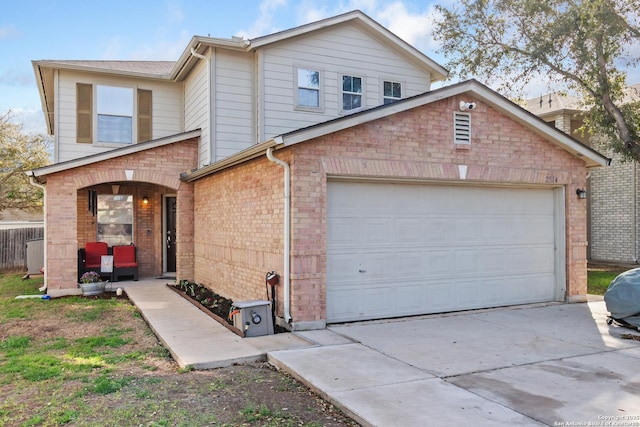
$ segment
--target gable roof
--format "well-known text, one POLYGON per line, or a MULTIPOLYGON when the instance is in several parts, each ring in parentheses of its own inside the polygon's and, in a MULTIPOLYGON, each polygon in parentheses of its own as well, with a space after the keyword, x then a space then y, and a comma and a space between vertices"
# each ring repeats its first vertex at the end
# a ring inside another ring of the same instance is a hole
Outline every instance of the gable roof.
POLYGON ((443 67, 386 28, 371 18, 360 10, 355 10, 346 13, 276 33, 256 38, 250 40, 250 45, 251 49, 255 49, 284 40, 306 34, 315 31, 347 22, 354 22, 367 31, 375 36, 388 42, 396 49, 430 69, 433 82, 444 80, 448 76, 448 71, 443 67))
POLYGON ((202 132, 198 129, 145 142, 134 144, 100 153, 49 165, 30 171, 26 171, 26 175, 34 177, 37 182, 42 184, 46 183, 48 175, 79 167, 87 166, 99 162, 120 157, 187 140, 199 137, 202 132))
POLYGON ((479 101, 488 105, 541 136, 562 149, 583 160, 588 168, 609 165, 611 160, 605 156, 558 129, 549 125, 538 117, 474 79, 448 86, 398 101, 293 131, 275 137, 269 140, 245 150, 225 159, 191 172, 183 174, 182 179, 187 182, 191 182, 216 172, 252 159, 264 154, 265 150, 270 147, 281 148, 294 145, 382 118, 419 107, 462 94, 469 94, 479 101))

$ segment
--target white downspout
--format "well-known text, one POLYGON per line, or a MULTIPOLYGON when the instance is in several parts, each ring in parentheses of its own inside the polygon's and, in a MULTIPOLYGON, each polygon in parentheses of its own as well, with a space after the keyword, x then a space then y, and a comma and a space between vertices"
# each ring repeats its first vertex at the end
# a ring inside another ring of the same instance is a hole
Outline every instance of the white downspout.
POLYGON ((197 53, 194 47, 191 47, 191 54, 198 59, 205 60, 207 65, 207 96, 208 100, 207 105, 208 112, 207 116, 208 126, 208 151, 207 160, 206 164, 210 164, 214 162, 213 147, 213 132, 212 109, 212 78, 211 73, 212 75, 211 64, 210 59, 204 55, 197 53))
POLYGON ((284 319, 287 324, 291 324, 290 305, 290 232, 291 221, 290 216, 290 166, 285 162, 273 156, 273 146, 267 149, 266 154, 267 158, 272 162, 284 168, 284 270, 283 274, 284 298, 284 319))
MULTIPOLYGON (((47 246, 46 242, 47 236, 47 226, 46 207, 44 210, 44 228, 43 232, 44 236, 43 247, 43 252, 45 263, 47 259, 47 246)), ((35 177, 32 173, 32 175, 27 175, 29 176, 30 184, 43 190, 43 200, 47 201, 46 200, 46 186, 45 186, 35 181, 35 177)), ((46 291, 48 286, 47 284, 48 280, 47 281, 48 276, 47 269, 46 267, 44 270, 44 285, 38 289, 42 292, 46 291)))

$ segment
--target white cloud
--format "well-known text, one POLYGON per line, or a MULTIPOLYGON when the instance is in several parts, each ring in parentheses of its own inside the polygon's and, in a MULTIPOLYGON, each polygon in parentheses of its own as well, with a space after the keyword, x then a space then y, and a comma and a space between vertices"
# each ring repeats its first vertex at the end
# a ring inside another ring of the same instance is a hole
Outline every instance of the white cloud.
POLYGON ((171 40, 155 40, 155 44, 126 43, 118 37, 111 38, 106 44, 101 56, 102 59, 111 60, 121 60, 125 59, 138 60, 163 60, 176 61, 183 52, 192 36, 185 30, 183 30, 177 34, 178 38, 171 40), (134 49, 129 48, 134 46, 134 49))
POLYGON ((46 134, 46 126, 43 112, 41 110, 31 109, 15 108, 11 110, 11 122, 22 125, 22 132, 28 134, 35 133, 46 134))
POLYGON ((32 73, 23 72, 13 69, 9 69, 0 75, 0 84, 4 84, 12 86, 32 86, 34 82, 34 77, 32 73))
POLYGON ((252 38, 276 32, 282 30, 277 23, 274 23, 274 14, 280 9, 287 7, 287 0, 264 0, 260 3, 259 10, 259 16, 250 28, 241 30, 236 34, 248 38, 252 38))
POLYGON ((0 41, 3 40, 7 40, 16 38, 20 36, 21 34, 19 30, 13 25, 9 25, 1 27, 0 28, 0 41))
POLYGON ((383 7, 384 8, 375 11, 372 17, 396 35, 423 52, 428 54, 437 49, 438 47, 431 34, 438 14, 433 6, 428 6, 420 11, 409 11, 404 3, 400 1, 396 1, 383 7))
POLYGON ((182 30, 177 39, 160 41, 152 45, 145 44, 134 51, 129 52, 126 56, 130 59, 141 60, 165 60, 176 61, 183 52, 191 39, 191 35, 186 30, 182 30))
POLYGON ((182 23, 184 19, 185 15, 182 9, 182 3, 178 0, 166 0, 165 4, 167 11, 167 17, 168 15, 167 21, 171 23, 178 24, 182 23))
POLYGON ((358 9, 365 13, 395 34, 427 55, 432 55, 438 47, 431 34, 437 14, 435 7, 431 4, 422 4, 418 6, 409 2, 398 0, 390 3, 376 0, 352 0, 341 2, 330 10, 325 6, 318 6, 316 1, 306 0, 298 5, 297 14, 299 25, 358 9))

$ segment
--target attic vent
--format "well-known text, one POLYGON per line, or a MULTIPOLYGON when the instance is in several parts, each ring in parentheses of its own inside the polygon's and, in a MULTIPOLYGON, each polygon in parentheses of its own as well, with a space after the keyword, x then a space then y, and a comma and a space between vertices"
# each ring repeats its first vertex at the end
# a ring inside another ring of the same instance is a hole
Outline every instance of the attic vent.
POLYGON ((461 112, 454 112, 454 144, 470 145, 471 141, 471 116, 469 113, 461 112))

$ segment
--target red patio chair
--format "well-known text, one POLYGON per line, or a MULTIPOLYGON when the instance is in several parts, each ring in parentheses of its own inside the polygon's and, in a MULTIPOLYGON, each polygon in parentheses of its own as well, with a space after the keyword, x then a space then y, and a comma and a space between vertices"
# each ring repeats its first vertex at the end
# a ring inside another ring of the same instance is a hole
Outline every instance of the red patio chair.
POLYGON ((125 246, 113 246, 113 281, 117 282, 120 276, 133 276, 134 281, 138 281, 138 265, 136 259, 136 248, 132 245, 125 246))
POLYGON ((104 255, 108 255, 108 247, 107 243, 103 242, 87 242, 85 245, 85 254, 84 261, 85 271, 95 271, 100 272, 101 264, 101 257, 104 255))

